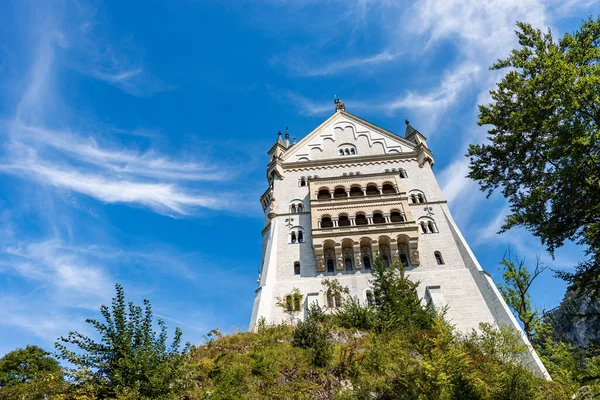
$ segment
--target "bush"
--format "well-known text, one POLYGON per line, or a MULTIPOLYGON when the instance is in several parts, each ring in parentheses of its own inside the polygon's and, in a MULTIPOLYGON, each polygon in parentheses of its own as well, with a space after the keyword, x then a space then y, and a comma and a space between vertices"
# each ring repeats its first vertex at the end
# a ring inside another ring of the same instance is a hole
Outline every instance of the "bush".
POLYGON ((292 334, 292 345, 296 347, 307 349, 311 349, 312 353, 312 362, 315 366, 322 367, 326 366, 331 360, 333 353, 332 345, 328 340, 328 334, 316 320, 309 318, 306 321, 298 323, 292 334))
POLYGON ((349 297, 344 303, 342 307, 337 309, 336 310, 333 315, 333 320, 336 325, 345 328, 354 328, 364 330, 370 330, 375 328, 376 324, 376 315, 373 308, 367 305, 362 305, 357 297, 349 297))
POLYGON ((384 263, 380 255, 377 255, 372 272, 373 278, 372 283, 376 306, 377 327, 379 331, 402 328, 430 329, 436 316, 435 312, 424 306, 417 294, 417 289, 419 282, 411 282, 406 275, 404 266, 397 263, 389 264, 384 263))

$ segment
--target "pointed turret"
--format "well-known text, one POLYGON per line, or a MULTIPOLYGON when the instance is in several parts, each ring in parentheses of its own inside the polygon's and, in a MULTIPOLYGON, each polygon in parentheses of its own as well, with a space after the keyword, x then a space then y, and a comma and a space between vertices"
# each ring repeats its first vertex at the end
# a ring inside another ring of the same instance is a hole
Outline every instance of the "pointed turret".
POLYGON ((413 127, 410 124, 409 120, 407 118, 404 123, 406 123, 405 138, 413 142, 417 145, 416 149, 418 154, 418 161, 421 168, 425 162, 428 161, 432 167, 434 163, 433 156, 427 145, 426 141, 426 137, 413 127))
POLYGON ((288 128, 286 125, 286 129, 284 141, 284 145, 286 148, 286 149, 290 147, 289 135, 288 128))

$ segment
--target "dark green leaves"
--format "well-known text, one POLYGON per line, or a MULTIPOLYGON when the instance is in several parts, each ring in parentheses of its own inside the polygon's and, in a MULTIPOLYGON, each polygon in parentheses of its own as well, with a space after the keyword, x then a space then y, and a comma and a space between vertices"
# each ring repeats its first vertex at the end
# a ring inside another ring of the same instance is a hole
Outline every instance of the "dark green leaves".
POLYGON ((105 322, 90 319, 86 321, 94 327, 100 337, 99 341, 77 332, 72 332, 66 337, 61 337, 56 345, 61 357, 76 367, 76 376, 82 383, 91 384, 97 388, 99 398, 114 397, 124 393, 142 398, 166 398, 180 390, 183 384, 182 373, 187 349, 180 352, 182 330, 176 328, 174 338, 171 344, 167 344, 168 338, 167 327, 162 319, 157 319, 158 333, 153 328, 154 320, 151 306, 148 300, 144 300, 143 307, 126 302, 122 285, 116 284, 116 295, 112 301, 112 310, 103 305, 100 310, 105 322), (79 351, 69 350, 68 344, 75 346, 79 351))
POLYGON ((522 226, 538 236, 551 253, 566 241, 574 241, 587 247, 590 259, 580 264, 576 273, 561 275, 574 285, 593 293, 600 288, 600 171, 600 133, 598 129, 600 118, 600 20, 587 19, 575 34, 567 34, 558 42, 554 42, 550 31, 543 33, 524 23, 518 23, 517 34, 520 46, 512 51, 507 59, 498 61, 491 69, 511 68, 491 93, 493 103, 480 106, 479 125, 490 125, 488 143, 470 146, 467 155, 470 159, 469 177, 477 181, 488 196, 499 188, 509 202, 511 212, 501 230, 522 226))

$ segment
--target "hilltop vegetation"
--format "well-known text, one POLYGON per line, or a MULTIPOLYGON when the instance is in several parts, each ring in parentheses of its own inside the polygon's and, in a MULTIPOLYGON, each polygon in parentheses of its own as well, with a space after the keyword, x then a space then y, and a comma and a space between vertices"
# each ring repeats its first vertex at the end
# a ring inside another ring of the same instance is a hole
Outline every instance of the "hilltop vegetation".
MULTIPOLYGON (((372 289, 374 297, 371 306, 347 295, 347 290, 335 281, 324 281, 324 292, 343 300, 342 307, 329 311, 312 304, 305 321, 297 321, 295 307, 282 303, 294 324, 268 325, 261 322, 257 331, 223 336, 217 331, 209 333, 206 344, 196 347, 186 346, 180 350, 178 330, 172 344, 167 346, 167 332, 162 321, 160 332, 153 332, 151 305, 146 301, 143 309, 125 301, 123 291, 119 285, 111 308, 102 307, 104 322, 88 320, 99 332, 101 340, 96 341, 74 332, 57 344, 60 356, 74 366, 69 370, 34 368, 21 379, 1 382, 0 399, 239 399, 569 399, 580 386, 567 384, 574 376, 562 376, 559 382, 547 381, 531 372, 523 360, 526 349, 515 332, 482 324, 480 332, 462 336, 457 334, 441 316, 419 301, 416 290, 418 284, 407 279, 401 266, 387 266, 378 258, 374 264, 372 289)), ((4 376, 11 373, 9 365, 3 370, 4 376)))

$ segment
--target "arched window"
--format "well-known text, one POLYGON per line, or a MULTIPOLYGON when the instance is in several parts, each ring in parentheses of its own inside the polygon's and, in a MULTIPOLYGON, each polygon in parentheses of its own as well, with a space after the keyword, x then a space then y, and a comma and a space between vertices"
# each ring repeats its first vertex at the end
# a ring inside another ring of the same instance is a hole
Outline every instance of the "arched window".
POLYGON ((344 153, 343 149, 340 149, 339 152, 340 155, 344 155, 344 153))
POLYGON ((369 256, 367 255, 363 255, 363 265, 366 270, 371 269, 371 260, 369 256))
POLYGON ((369 195, 375 195, 380 194, 378 189, 376 185, 368 185, 366 189, 366 194, 369 195))
POLYGON ((405 253, 401 253, 399 257, 401 265, 408 266, 408 258, 406 254, 405 253))
POLYGON ((327 265, 327 272, 335 272, 335 267, 334 260, 330 258, 329 258, 326 263, 327 265))
POLYGON ((415 194, 412 194, 410 195, 411 203, 416 203, 418 202, 417 197, 415 194))
POLYGON ((296 261, 295 263, 294 261, 294 274, 296 275, 300 275, 301 270, 300 267, 300 262, 296 261))
POLYGON ((300 202, 297 206, 297 212, 299 212, 299 213, 303 211, 303 204, 301 203, 300 202))
POLYGON ((352 271, 353 269, 353 261, 351 257, 346 257, 344 262, 345 264, 345 270, 348 271, 352 271))
POLYGON ((318 200, 325 199, 329 199, 331 198, 331 194, 327 188, 320 188, 317 197, 318 200))
POLYGON ((295 213, 297 212, 295 204, 292 204, 290 207, 291 213, 295 213))
POLYGON ((361 214, 356 214, 356 218, 355 221, 356 225, 367 225, 368 223, 368 221, 365 215, 366 214, 359 213, 361 214))
POLYGON ((333 198, 340 198, 347 197, 347 194, 344 187, 339 187, 335 189, 333 198))
POLYGON ((408 176, 406 172, 407 171, 401 168, 399 171, 399 174, 400 178, 408 178, 408 176))
POLYGON ((435 251, 434 254, 436 261, 438 265, 443 265, 444 263, 441 253, 439 251, 435 251))
POLYGON ((333 227, 333 223, 330 217, 322 217, 321 222, 321 228, 331 228, 333 227))
POLYGON ((345 149, 345 154, 347 155, 351 154, 350 153, 349 149, 345 149))
POLYGON ((429 221, 428 224, 428 226, 430 233, 437 233, 437 229, 434 222, 433 221, 429 221))
POLYGON ((373 223, 376 224, 382 224, 386 222, 384 217, 382 213, 374 213, 373 216, 373 223))
POLYGON ((351 148, 350 151, 350 153, 354 155, 355 153, 356 155, 356 152, 354 148, 351 148))
POLYGON ((305 177, 301 177, 300 180, 300 185, 301 187, 305 187, 306 185, 306 179, 305 177))
POLYGON ((338 219, 338 226, 343 227, 351 226, 350 225, 350 221, 347 215, 340 215, 338 219))
POLYGON ((422 227, 421 228, 422 233, 428 234, 431 233, 438 233, 437 227, 434 221, 430 220, 423 220, 418 224, 422 227))
POLYGON ((297 232, 293 231, 291 233, 291 243, 296 243, 297 239, 296 237, 296 233, 297 232))
POLYGON ((396 193, 396 191, 393 185, 388 183, 387 183, 382 186, 382 190, 383 194, 391 194, 396 193))
POLYGON ((404 213, 402 213, 398 211, 392 211, 390 215, 390 218, 391 222, 405 222, 406 220, 404 213))
POLYGON ((352 186, 350 190, 350 197, 357 197, 362 196, 364 195, 361 187, 359 186, 352 186))
POLYGON ((303 235, 303 231, 299 230, 298 233, 298 242, 303 243, 304 241, 303 235))
POLYGON ((425 198, 423 194, 420 193, 417 195, 419 203, 424 203, 426 202, 425 198))

